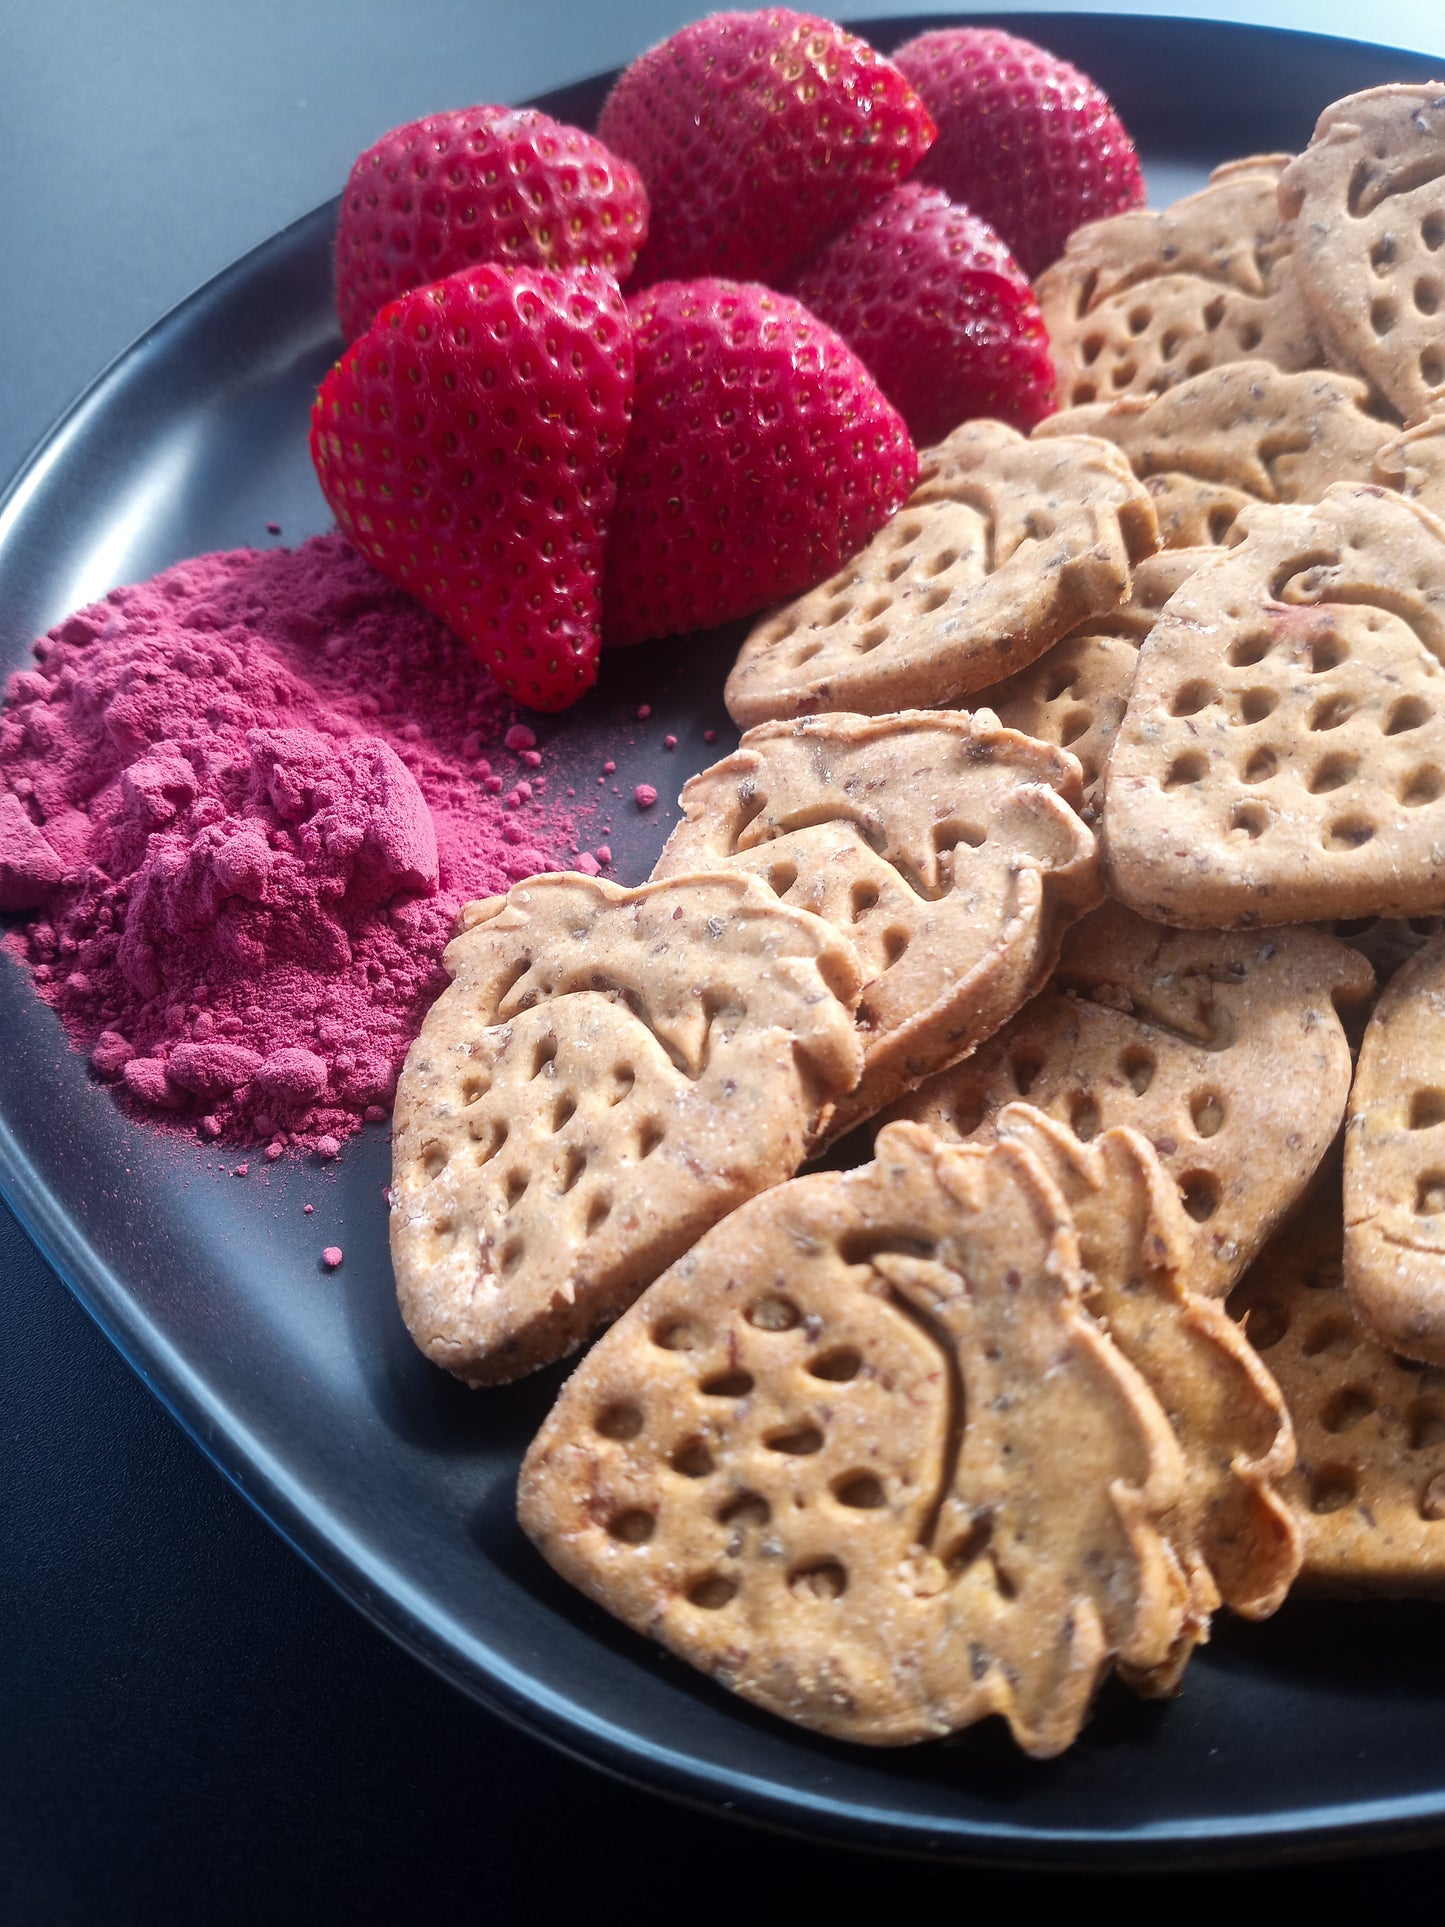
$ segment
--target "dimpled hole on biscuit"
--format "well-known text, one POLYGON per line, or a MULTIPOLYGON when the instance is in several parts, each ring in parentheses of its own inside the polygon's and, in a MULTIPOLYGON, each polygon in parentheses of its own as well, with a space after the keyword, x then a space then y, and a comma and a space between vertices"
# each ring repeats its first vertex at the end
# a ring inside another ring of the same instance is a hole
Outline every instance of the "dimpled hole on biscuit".
POLYGON ((1367 819, 1356 815, 1334 820, 1327 827, 1322 840, 1323 848, 1333 853, 1349 852, 1362 847, 1373 839, 1375 832, 1374 825, 1367 819))
POLYGON ((636 1152, 636 1160, 641 1162, 652 1156, 665 1140, 666 1133, 660 1122, 654 1118, 647 1118, 640 1127, 637 1135, 636 1152))
POLYGON ((631 1508, 615 1516, 609 1523, 607 1529, 611 1537, 622 1543, 630 1545, 643 1545, 651 1539, 656 1523, 655 1515, 641 1508, 631 1508))
POLYGON ((1370 324, 1375 334, 1382 338, 1389 334, 1395 327, 1397 319, 1397 311, 1393 302, 1385 298, 1377 298, 1371 305, 1369 312, 1370 324))
POLYGON ((1199 751, 1189 751, 1175 758, 1166 772, 1162 786, 1167 790, 1198 784, 1208 772, 1208 760, 1206 755, 1199 751))
POLYGON ((778 1295, 769 1295, 754 1302, 745 1313, 748 1322, 757 1329, 777 1333, 785 1332, 794 1328, 801 1322, 802 1315, 796 1304, 788 1298, 778 1295))
POLYGON ((1351 753, 1336 753, 1325 757, 1315 766, 1309 778, 1308 787, 1311 794, 1321 794, 1341 788, 1354 780, 1359 772, 1359 759, 1351 753))
POLYGON ((772 1513, 770 1504, 761 1494, 745 1489, 717 1510, 716 1517, 719 1523, 736 1527, 764 1527, 771 1521, 772 1513))
POLYGON ((1207 1222, 1218 1209, 1219 1193, 1217 1182, 1211 1173, 1204 1171, 1191 1171, 1179 1180, 1182 1200, 1186 1212, 1197 1223, 1207 1222))
POLYGON ((473 1106, 489 1093, 491 1088, 491 1079, 478 1074, 472 1074, 463 1080, 461 1087, 461 1098, 464 1108, 473 1106))
POLYGON ((1157 1061, 1152 1053, 1144 1049, 1136 1047, 1125 1051, 1120 1058, 1120 1068, 1125 1078, 1136 1095, 1142 1096, 1148 1091, 1157 1070, 1157 1061))
POLYGON ((1094 723, 1093 713, 1086 708, 1081 707, 1072 710, 1065 716, 1060 727, 1059 741, 1062 747, 1070 747, 1088 732, 1094 723))
POLYGON ((1233 806, 1230 813, 1230 828, 1251 840, 1257 840, 1269 826, 1269 814, 1261 804, 1239 803, 1233 806))
POLYGON ((1422 379, 1426 386, 1433 389, 1445 385, 1445 352, 1436 347, 1429 347, 1420 355, 1419 366, 1422 379))
POLYGON ((1239 700, 1239 714, 1241 722, 1248 727, 1266 719, 1277 708, 1278 696, 1276 692, 1266 687, 1260 686, 1244 691, 1239 700))
POLYGON ((1358 1492, 1358 1479, 1353 1469, 1340 1463, 1320 1468, 1311 1479, 1309 1490, 1309 1504, 1312 1512, 1322 1515, 1341 1510, 1353 1503, 1358 1492))
POLYGON ((1431 719, 1432 711, 1430 707, 1421 697, 1411 696, 1399 699, 1391 707, 1384 720, 1383 733, 1389 736, 1407 733, 1422 726, 1431 719))
POLYGON ((1190 1113, 1196 1134, 1202 1138, 1209 1138, 1217 1134, 1225 1122, 1226 1111, 1223 1097, 1215 1090, 1202 1090, 1192 1094, 1190 1100, 1190 1113))
POLYGON ((846 1589, 847 1577, 845 1568, 838 1560, 826 1560, 797 1570, 789 1575, 789 1588, 796 1598, 806 1601, 832 1601, 840 1597, 846 1589))
POLYGON ((558 1175, 556 1194, 560 1196, 569 1194, 579 1181, 588 1166, 588 1153, 583 1147, 573 1145, 567 1147, 558 1175))
POLYGON ((1433 766, 1423 766, 1410 774, 1400 789, 1400 802, 1407 808, 1422 807, 1437 801, 1445 790, 1445 777, 1439 769, 1433 766))
POLYGON ((1324 637, 1309 643, 1308 671, 1315 675, 1325 673, 1337 667, 1349 657, 1350 651, 1344 640, 1338 637, 1324 637))
POLYGON ((1283 1305, 1276 1300, 1264 1300, 1250 1308, 1244 1321, 1244 1330, 1251 1344, 1259 1351, 1270 1349, 1283 1339, 1289 1327, 1288 1315, 1283 1305))
POLYGON ((825 1442, 822 1430, 816 1424, 804 1424, 785 1431, 770 1434, 763 1441, 768 1450, 787 1456, 809 1456, 820 1450, 825 1442))
POLYGON ((631 1440, 640 1434, 643 1424, 643 1417, 640 1407, 628 1401, 619 1401, 604 1408, 595 1419, 594 1426, 599 1435, 617 1441, 631 1440))
POLYGON ((1227 661, 1234 667, 1254 667, 1269 654, 1274 644, 1274 638, 1267 633, 1255 633, 1236 639, 1227 652, 1227 661))
POLYGON ((625 1099, 631 1092, 635 1083, 635 1070, 631 1065, 614 1065, 612 1072, 613 1088, 608 1097, 609 1105, 614 1107, 625 1099))
POLYGON ((695 1325, 686 1318, 673 1318, 652 1329, 652 1342, 661 1349, 677 1352, 689 1352, 697 1348, 700 1335, 695 1325))
POLYGON ((1408 1114, 1408 1128, 1413 1131, 1433 1129, 1445 1123, 1445 1090, 1433 1087, 1415 1091, 1411 1096, 1408 1114))
POLYGON ((843 1347, 835 1349, 808 1363, 805 1369, 814 1378, 830 1382, 847 1382, 856 1377, 862 1365, 861 1355, 854 1347, 843 1347))
POLYGON ((714 1463, 711 1452, 703 1439, 695 1437, 684 1442, 674 1453, 670 1462, 673 1470, 686 1478, 695 1479, 705 1477, 713 1471, 714 1463))
POLYGON ((1303 1356, 1313 1358, 1328 1352, 1353 1350, 1358 1342, 1358 1332, 1350 1318, 1334 1316, 1319 1321, 1306 1336, 1301 1348, 1303 1356))
POLYGON ((1433 211, 1425 216, 1421 228, 1421 236, 1424 246, 1430 251, 1437 251, 1445 242, 1445 213, 1433 211))
POLYGON ((709 1574, 695 1581, 688 1589, 687 1597, 693 1605, 706 1610, 718 1610, 731 1602, 739 1590, 737 1582, 722 1574, 709 1574))
POLYGON ((1407 1448, 1412 1451, 1435 1449, 1445 1445, 1445 1411, 1430 1403, 1418 1402, 1409 1411, 1406 1422, 1407 1448))
POLYGON ((492 1119, 474 1120, 469 1129, 476 1142, 475 1163, 480 1167, 494 1158, 507 1142, 510 1130, 505 1122, 492 1119))
POLYGON ((755 1380, 751 1374, 741 1370, 734 1370, 714 1375, 700 1383, 699 1390, 705 1396, 730 1399, 740 1399, 749 1395, 754 1388, 755 1380))
POLYGON ((450 1158, 450 1148, 442 1142, 433 1140, 424 1146, 422 1152, 422 1163, 425 1174, 429 1179, 436 1179, 445 1168, 450 1158))
POLYGON ((1036 1052, 1021 1049, 1011 1053, 1009 1061, 1009 1070, 1015 1090, 1020 1097, 1027 1097, 1044 1065, 1044 1058, 1036 1052))
POLYGON ((1217 700, 1218 692, 1209 682, 1196 679, 1185 683, 1176 692, 1170 706, 1170 714, 1176 717, 1186 717, 1196 714, 1217 700))
POLYGON ((550 1131, 553 1136, 561 1131, 577 1110, 576 1098, 569 1092, 564 1092, 554 1101, 550 1119, 550 1131))
POLYGON ((1415 1204, 1414 1209, 1417 1216, 1432 1216, 1445 1212, 1445 1172, 1431 1170, 1421 1175, 1417 1180, 1415 1204))
POLYGON ((1267 747, 1255 750, 1249 757, 1241 771, 1241 780, 1250 784, 1257 784, 1270 780, 1278 771, 1278 758, 1275 751, 1267 747))
POLYGON ((1440 301, 1440 285, 1432 279, 1422 278, 1416 282, 1413 292, 1414 304, 1420 313, 1431 316, 1437 312, 1440 301))
POLYGON ((1376 1402, 1363 1387, 1351 1386, 1343 1389, 1328 1401, 1321 1414, 1321 1423, 1324 1430, 1332 1434, 1339 1434, 1351 1429, 1373 1414, 1376 1402))
POLYGON ((1082 1141, 1089 1141, 1098 1134, 1101 1122, 1100 1110, 1097 1102, 1091 1093, 1086 1091, 1075 1094, 1070 1103, 1069 1122, 1073 1134, 1082 1141))
POLYGON ((854 1472, 846 1475, 834 1484, 834 1495, 840 1504, 853 1509, 878 1509, 886 1503, 886 1495, 881 1481, 874 1474, 854 1472))

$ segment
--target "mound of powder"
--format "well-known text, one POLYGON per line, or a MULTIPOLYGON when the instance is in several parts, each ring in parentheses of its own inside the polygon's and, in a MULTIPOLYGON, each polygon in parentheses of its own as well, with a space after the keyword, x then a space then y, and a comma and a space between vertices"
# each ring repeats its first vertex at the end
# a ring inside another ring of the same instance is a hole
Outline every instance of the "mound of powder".
POLYGON ((287 550, 241 551, 191 560, 75 614, 35 645, 37 667, 12 676, 0 725, 0 910, 23 914, 6 939, 31 964, 34 983, 126 1107, 224 1142, 262 1141, 331 1153, 367 1118, 384 1117, 407 1046, 445 979, 439 960, 460 904, 543 869, 567 867, 577 848, 573 818, 547 803, 532 733, 460 641, 372 570, 339 535, 287 550), (527 742, 527 781, 503 787, 492 761, 521 767, 509 737, 527 742))

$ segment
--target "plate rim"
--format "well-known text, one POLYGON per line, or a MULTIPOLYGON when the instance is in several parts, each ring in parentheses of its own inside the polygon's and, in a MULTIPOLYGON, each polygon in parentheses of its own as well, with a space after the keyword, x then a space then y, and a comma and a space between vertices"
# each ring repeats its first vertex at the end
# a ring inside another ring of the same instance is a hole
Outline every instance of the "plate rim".
MULTIPOLYGON (((832 1846, 964 1864, 1085 1871, 1243 1866, 1281 1857, 1325 1859, 1361 1852, 1426 1847, 1445 1838, 1445 1777, 1433 1792, 1306 1805, 1261 1815, 1167 1820, 1124 1828, 1065 1828, 874 1810, 679 1753, 591 1714, 583 1704, 550 1692, 540 1677, 503 1662, 481 1669, 444 1638, 445 1614, 424 1612, 425 1596, 390 1559, 365 1553, 353 1533, 329 1531, 275 1454, 257 1442, 131 1297, 24 1149, 8 1116, 0 1110, 0 1192, 30 1242, 150 1393, 230 1486, 326 1584, 428 1670, 511 1725, 622 1784, 702 1812, 832 1846)), ((35 440, 0 493, 0 560, 28 501, 116 386, 210 303, 222 303, 260 261, 314 242, 313 230, 330 228, 342 196, 337 193, 285 224, 193 288, 114 356, 35 440)), ((1059 14, 873 16, 844 21, 858 32, 898 34, 965 18, 972 22, 1139 23, 1257 39, 1266 35, 1393 55, 1411 64, 1437 57, 1347 36, 1182 15, 1119 15, 1082 10, 1059 14)), ((523 104, 548 109, 607 76, 597 73, 557 87, 523 104)))

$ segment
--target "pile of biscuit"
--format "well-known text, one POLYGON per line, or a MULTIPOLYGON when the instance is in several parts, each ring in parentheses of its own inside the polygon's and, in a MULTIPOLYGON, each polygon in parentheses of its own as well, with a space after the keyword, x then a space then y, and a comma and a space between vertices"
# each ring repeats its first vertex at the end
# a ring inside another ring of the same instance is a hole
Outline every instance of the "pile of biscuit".
POLYGON ((826 1734, 889 1745, 944 1734, 996 1713, 1036 1756, 1068 1746, 1108 1672, 1150 1695, 1174 1690, 1219 1605, 1261 1618, 1302 1578, 1347 1594, 1445 1592, 1445 897, 1445 88, 1387 87, 1335 104, 1303 154, 1233 162, 1190 200, 1083 229, 1038 285, 1069 406, 1026 438, 994 422, 970 422, 925 456, 911 502, 838 576, 756 625, 727 684, 742 746, 685 787, 682 818, 646 885, 544 875, 469 910, 397 1096, 391 1239, 403 1314, 425 1352, 473 1385, 506 1382, 601 1336, 565 1386, 522 1468, 521 1521, 555 1567, 608 1609, 755 1701, 826 1734), (867 1120, 878 1127, 869 1163, 793 1174, 867 1120))

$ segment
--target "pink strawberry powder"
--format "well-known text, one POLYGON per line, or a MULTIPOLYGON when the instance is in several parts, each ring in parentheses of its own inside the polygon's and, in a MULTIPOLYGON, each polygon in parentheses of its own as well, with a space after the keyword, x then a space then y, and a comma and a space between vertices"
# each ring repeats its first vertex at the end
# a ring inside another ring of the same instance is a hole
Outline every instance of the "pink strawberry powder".
POLYGON ((578 847, 573 819, 548 804, 532 731, 513 727, 514 707, 449 631, 381 577, 338 535, 291 550, 241 551, 193 559, 77 613, 34 646, 38 667, 12 676, 0 725, 0 910, 29 913, 6 941, 31 964, 34 984, 129 1110, 226 1142, 268 1142, 333 1155, 364 1120, 384 1118, 406 1048, 445 978, 439 961, 460 904, 543 869, 565 867, 578 847), (504 799, 492 764, 519 772, 522 735, 533 760, 504 799))

